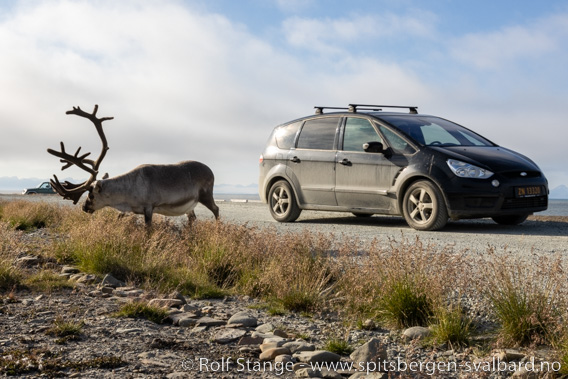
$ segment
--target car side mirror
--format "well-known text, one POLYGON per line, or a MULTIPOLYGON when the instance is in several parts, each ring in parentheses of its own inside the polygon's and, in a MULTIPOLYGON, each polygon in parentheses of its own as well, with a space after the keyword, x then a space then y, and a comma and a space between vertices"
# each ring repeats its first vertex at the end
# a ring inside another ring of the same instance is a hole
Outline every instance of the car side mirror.
POLYGON ((383 143, 379 142, 373 141, 375 142, 368 142, 363 144, 362 146, 364 151, 370 153, 384 153, 383 143))

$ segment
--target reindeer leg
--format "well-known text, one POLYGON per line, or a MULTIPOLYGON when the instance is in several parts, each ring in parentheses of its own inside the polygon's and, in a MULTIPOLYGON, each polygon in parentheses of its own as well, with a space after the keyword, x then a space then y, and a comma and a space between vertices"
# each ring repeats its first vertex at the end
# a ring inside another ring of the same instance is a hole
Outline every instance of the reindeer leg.
POLYGON ((216 220, 220 219, 219 218, 219 209, 217 205, 215 203, 212 193, 209 191, 206 192, 201 194, 200 199, 199 197, 199 202, 209 209, 214 215, 216 220))
POLYGON ((187 213, 189 225, 192 225, 195 220, 196 220, 196 216, 194 210, 191 210, 191 211, 187 213))
POLYGON ((144 216, 145 222, 147 227, 151 227, 152 223, 152 221, 153 209, 150 207, 145 207, 144 210, 144 216))

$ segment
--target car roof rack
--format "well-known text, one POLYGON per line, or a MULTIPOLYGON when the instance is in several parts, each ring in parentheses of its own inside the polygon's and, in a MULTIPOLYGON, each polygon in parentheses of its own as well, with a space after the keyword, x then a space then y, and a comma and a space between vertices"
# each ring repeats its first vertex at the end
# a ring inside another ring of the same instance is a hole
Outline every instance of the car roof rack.
POLYGON ((418 114, 417 108, 419 107, 415 106, 405 106, 379 105, 357 104, 349 104, 349 106, 348 111, 356 113, 358 109, 361 110, 382 111, 382 108, 400 108, 409 109, 409 113, 414 114, 418 114))
POLYGON ((355 113, 359 110, 376 111, 382 111, 382 108, 398 108, 409 109, 409 114, 418 114, 417 106, 402 106, 380 105, 356 104, 349 104, 349 107, 335 107, 319 106, 315 106, 315 114, 323 114, 324 109, 341 110, 346 110, 355 113))
POLYGON ((319 106, 315 106, 315 114, 323 114, 323 110, 326 109, 343 110, 347 110, 350 108, 344 107, 331 107, 319 106))

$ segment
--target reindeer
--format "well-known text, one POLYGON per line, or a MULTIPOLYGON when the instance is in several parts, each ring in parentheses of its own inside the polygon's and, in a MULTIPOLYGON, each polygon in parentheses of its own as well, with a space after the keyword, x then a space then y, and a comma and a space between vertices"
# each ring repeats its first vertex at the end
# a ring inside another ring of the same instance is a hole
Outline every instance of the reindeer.
POLYGON ((195 218, 194 208, 199 202, 213 212, 215 218, 219 219, 219 210, 214 201, 213 196, 214 175, 208 166, 196 161, 184 161, 176 164, 164 165, 148 164, 139 166, 124 174, 111 178, 107 174, 100 180, 95 180, 99 172, 99 167, 109 148, 101 123, 114 117, 97 118, 98 105, 96 105, 91 115, 77 107, 65 112, 89 119, 94 124, 102 143, 102 149, 98 159, 92 160, 87 158, 91 153, 80 154, 81 147, 72 155, 67 153, 63 142, 60 142, 61 151, 47 149, 48 153, 60 158, 60 162, 64 164, 62 170, 75 166, 89 173, 90 177, 83 183, 75 184, 67 181, 61 183, 55 174, 51 182, 52 186, 58 194, 76 204, 85 192, 90 192, 82 208, 84 212, 92 213, 108 205, 122 212, 131 212, 144 215, 146 225, 151 226, 153 212, 168 216, 176 216, 187 214, 190 224, 195 218))

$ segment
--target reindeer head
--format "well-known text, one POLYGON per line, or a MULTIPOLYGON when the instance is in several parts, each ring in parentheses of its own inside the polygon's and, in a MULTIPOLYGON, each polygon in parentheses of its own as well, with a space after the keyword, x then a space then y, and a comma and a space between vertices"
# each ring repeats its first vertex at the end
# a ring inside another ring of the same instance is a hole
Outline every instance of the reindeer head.
MULTIPOLYGON (((97 175, 99 171, 99 167, 109 148, 102 126, 102 122, 108 120, 112 120, 112 117, 97 118, 98 105, 95 105, 92 115, 81 110, 80 107, 73 107, 73 110, 65 112, 68 114, 74 114, 88 119, 92 121, 102 142, 102 149, 99 157, 95 160, 87 159, 91 152, 79 156, 81 147, 78 148, 74 155, 68 154, 65 150, 64 143, 60 141, 61 151, 56 151, 48 148, 48 153, 60 158, 60 162, 64 164, 61 170, 64 170, 74 165, 89 173, 90 177, 85 182, 77 184, 71 183, 67 181, 61 184, 55 174, 53 179, 50 181, 55 191, 65 199, 72 200, 75 205, 82 195, 88 191, 92 194, 93 188, 93 184, 96 180, 97 175)), ((95 209, 91 206, 87 206, 88 200, 82 210, 92 213, 95 209)))

